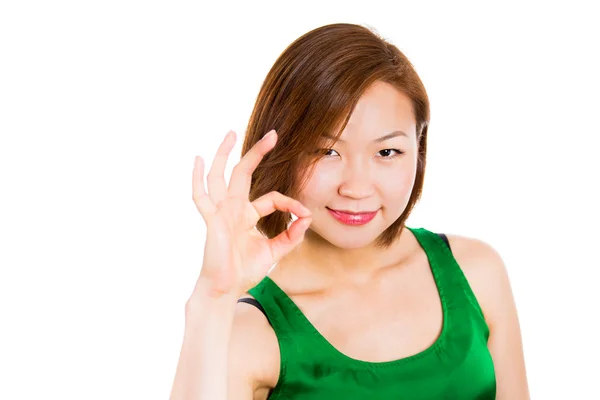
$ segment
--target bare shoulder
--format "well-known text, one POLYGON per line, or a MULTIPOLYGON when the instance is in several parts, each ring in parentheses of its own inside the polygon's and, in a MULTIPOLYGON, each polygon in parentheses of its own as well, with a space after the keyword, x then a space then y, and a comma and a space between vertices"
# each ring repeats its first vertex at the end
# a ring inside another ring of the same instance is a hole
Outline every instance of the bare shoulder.
POLYGON ((485 317, 489 324, 493 322, 495 316, 494 307, 502 299, 512 295, 508 274, 505 264, 501 256, 495 248, 490 244, 482 240, 476 238, 455 234, 447 234, 452 252, 457 262, 461 268, 475 295, 482 308, 485 317))
MULTIPOLYGON (((276 385, 278 379, 280 358, 278 340, 265 315, 256 307, 250 304, 239 302, 236 306, 230 341, 229 362, 230 378, 229 391, 233 398, 248 398, 248 393, 240 393, 248 388, 252 388, 252 399, 266 399, 270 389, 276 385)), ((253 298, 248 293, 241 298, 253 298)))

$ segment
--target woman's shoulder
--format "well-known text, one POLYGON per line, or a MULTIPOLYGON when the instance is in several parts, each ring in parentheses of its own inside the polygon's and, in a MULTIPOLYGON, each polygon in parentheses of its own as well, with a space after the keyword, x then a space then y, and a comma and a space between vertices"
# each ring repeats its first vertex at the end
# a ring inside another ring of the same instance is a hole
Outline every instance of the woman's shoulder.
POLYGON ((499 299, 505 298, 507 293, 511 291, 508 275, 505 263, 496 248, 486 241, 477 238, 451 233, 446 233, 453 255, 464 274, 482 309, 488 325, 493 322, 496 312, 494 306, 498 304, 499 299))
MULTIPOLYGON (((255 390, 263 389, 268 390, 275 386, 278 380, 280 359, 278 340, 274 331, 262 311, 254 305, 242 302, 237 302, 232 328, 230 344, 230 368, 238 377, 233 379, 251 379, 255 385, 255 390)), ((251 295, 246 293, 239 299, 254 299, 251 295)))
POLYGON ((498 251, 489 243, 480 239, 468 236, 452 233, 445 233, 445 234, 449 241, 453 251, 453 254, 457 255, 462 259, 470 264, 476 264, 480 266, 489 269, 493 272, 504 268, 502 259, 498 251))

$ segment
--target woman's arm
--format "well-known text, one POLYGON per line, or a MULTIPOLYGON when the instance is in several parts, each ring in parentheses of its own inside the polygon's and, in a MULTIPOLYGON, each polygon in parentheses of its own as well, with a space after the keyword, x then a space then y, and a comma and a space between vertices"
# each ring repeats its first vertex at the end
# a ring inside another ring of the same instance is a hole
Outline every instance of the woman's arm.
POLYGON ((526 400, 530 399, 525 365, 521 333, 517 310, 508 274, 504 263, 498 252, 490 245, 480 240, 456 235, 448 235, 449 240, 457 261, 463 270, 483 310, 490 332, 488 343, 488 348, 493 359, 497 385, 497 400, 526 400))
MULTIPOLYGON (((266 399, 270 390, 278 383, 280 358, 278 340, 266 317, 255 307, 232 300, 222 299, 217 300, 208 296, 195 293, 186 305, 186 324, 182 348, 170 399, 218 400, 233 399, 237 400, 266 399)), ((252 297, 246 293, 245 297, 252 297)))
POLYGON ((491 272, 490 281, 490 294, 495 298, 488 301, 487 311, 489 316, 488 324, 490 331, 488 346, 493 359, 497 382, 497 399, 502 400, 526 400, 530 398, 528 387, 520 326, 516 307, 509 278, 503 261, 498 253, 490 247, 484 250, 487 254, 487 258, 491 272))
POLYGON ((236 301, 232 298, 226 297, 214 298, 200 289, 187 302, 185 312, 185 326, 183 342, 179 360, 170 397, 171 400, 227 400, 227 389, 229 345, 236 301))

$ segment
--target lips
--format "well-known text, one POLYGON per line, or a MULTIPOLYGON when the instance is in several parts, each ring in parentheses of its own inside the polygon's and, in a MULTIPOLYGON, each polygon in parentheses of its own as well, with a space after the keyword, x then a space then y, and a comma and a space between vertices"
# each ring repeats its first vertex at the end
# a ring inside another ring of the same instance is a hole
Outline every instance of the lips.
POLYGON ((343 210, 329 209, 332 211, 345 214, 356 215, 369 214, 376 213, 376 211, 365 211, 355 212, 347 210, 343 210))
POLYGON ((371 221, 377 214, 378 210, 370 212, 355 212, 344 210, 335 210, 327 208, 331 215, 338 221, 344 224, 349 225, 363 225, 371 221))

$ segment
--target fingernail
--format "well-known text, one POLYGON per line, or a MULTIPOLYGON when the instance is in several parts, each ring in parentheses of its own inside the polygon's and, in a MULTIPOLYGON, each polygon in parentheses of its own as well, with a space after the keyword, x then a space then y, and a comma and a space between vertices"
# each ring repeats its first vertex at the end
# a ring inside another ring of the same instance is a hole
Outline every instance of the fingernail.
POLYGON ((272 130, 270 131, 266 134, 265 134, 261 140, 261 141, 269 138, 273 136, 275 132, 275 130, 272 130))

